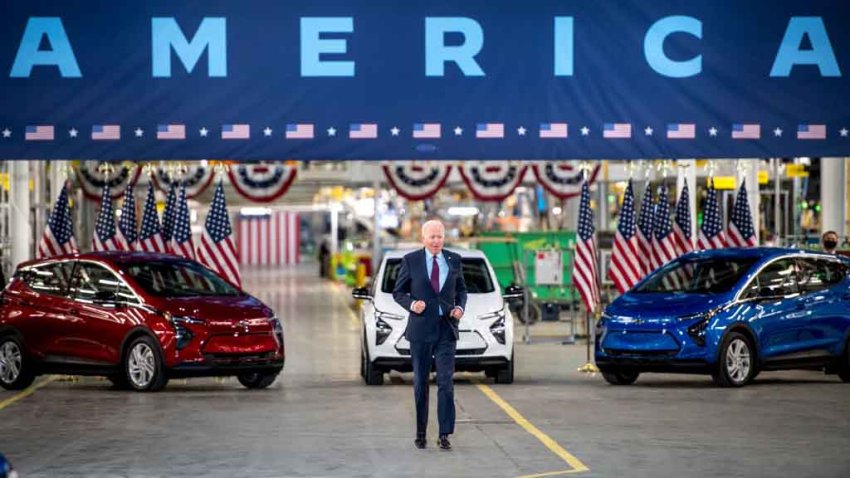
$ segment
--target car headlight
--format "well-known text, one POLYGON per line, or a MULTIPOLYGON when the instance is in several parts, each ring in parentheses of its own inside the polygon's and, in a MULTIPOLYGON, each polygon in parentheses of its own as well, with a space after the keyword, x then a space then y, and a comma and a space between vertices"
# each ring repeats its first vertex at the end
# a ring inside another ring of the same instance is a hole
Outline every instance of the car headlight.
POLYGON ((595 334, 597 341, 599 340, 604 333, 607 326, 607 322, 613 318, 608 314, 603 312, 600 317, 596 322, 595 327, 595 334))
POLYGON ((275 316, 268 319, 272 327, 273 331, 273 335, 275 339, 282 348, 283 345, 283 329, 282 324, 279 319, 275 316))
POLYGON ((693 323, 687 327, 687 334, 692 338, 695 343, 700 346, 705 346, 706 342, 706 331, 711 318, 717 313, 718 309, 715 309, 708 312, 694 314, 678 317, 679 322, 684 322, 693 321, 693 323))
POLYGON ((383 312, 376 309, 375 311, 375 315, 376 319, 386 319, 398 321, 405 319, 400 315, 383 312))
POLYGON ((478 317, 479 320, 485 320, 500 319, 504 320, 506 314, 504 307, 497 311, 485 314, 478 317))
POLYGON ((490 325, 489 330, 496 340, 499 343, 503 345, 506 343, 506 336, 505 334, 506 322, 505 318, 506 316, 504 308, 498 311, 480 316, 479 317, 480 320, 490 320, 495 319, 495 321, 490 325))
POLYGON ((192 324, 196 325, 206 323, 202 320, 186 316, 178 316, 165 312, 164 315, 166 319, 170 322, 175 331, 176 347, 179 351, 187 346, 193 337, 191 330, 185 325, 192 324))
POLYGON ((392 327, 386 322, 380 318, 376 318, 376 345, 380 345, 385 342, 392 332, 392 327))

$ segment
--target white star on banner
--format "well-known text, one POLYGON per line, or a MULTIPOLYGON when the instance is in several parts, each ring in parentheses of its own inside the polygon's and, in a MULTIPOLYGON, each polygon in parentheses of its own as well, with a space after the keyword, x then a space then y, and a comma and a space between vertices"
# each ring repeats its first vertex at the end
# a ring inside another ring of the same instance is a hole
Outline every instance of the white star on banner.
POLYGON ((527 129, 522 126, 520 126, 517 130, 518 135, 523 136, 525 137, 527 129))
POLYGON ((709 135, 713 137, 716 137, 718 132, 717 128, 716 128, 712 126, 709 130, 709 135))
POLYGON ((328 136, 335 136, 337 131, 334 127, 331 127, 327 129, 327 132, 328 136))
POLYGON ((580 129, 582 136, 588 136, 590 131, 590 130, 588 127, 584 126, 580 129))
POLYGON ((644 131, 646 136, 652 136, 654 130, 650 127, 649 126, 644 129, 644 131))
POLYGON ((11 135, 11 131, 7 128, 2 131, 2 136, 5 138, 9 138, 11 135))
POLYGON ((782 129, 777 127, 773 131, 775 137, 781 137, 783 133, 783 131, 782 129))
POLYGON ((78 135, 78 130, 74 128, 73 127, 70 131, 69 129, 69 136, 72 138, 76 138, 78 135))
POLYGON ((270 137, 272 134, 272 130, 271 128, 267 126, 263 131, 263 132, 266 137, 270 137))
POLYGON ((848 137, 848 129, 846 128, 842 128, 840 131, 840 136, 844 137, 848 137))
POLYGON ((199 130, 199 132, 201 137, 206 137, 208 136, 208 132, 207 128, 203 127, 199 130))
POLYGON ((454 130, 454 134, 457 136, 461 136, 463 132, 463 130, 461 127, 457 126, 454 130))
POLYGON ((135 136, 138 137, 142 137, 144 133, 142 129, 138 127, 137 127, 134 132, 135 136))
POLYGON ((392 136, 398 136, 400 131, 399 128, 394 126, 390 131, 391 131, 392 136))

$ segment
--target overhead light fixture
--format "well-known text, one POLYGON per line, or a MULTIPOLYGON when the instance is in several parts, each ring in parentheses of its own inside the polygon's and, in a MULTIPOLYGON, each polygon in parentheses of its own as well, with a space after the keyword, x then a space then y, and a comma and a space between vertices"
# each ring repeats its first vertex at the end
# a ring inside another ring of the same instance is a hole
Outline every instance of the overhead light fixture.
POLYGON ((461 207, 455 206, 457 207, 448 207, 448 214, 452 216, 460 216, 465 217, 478 215, 480 210, 476 207, 461 207))

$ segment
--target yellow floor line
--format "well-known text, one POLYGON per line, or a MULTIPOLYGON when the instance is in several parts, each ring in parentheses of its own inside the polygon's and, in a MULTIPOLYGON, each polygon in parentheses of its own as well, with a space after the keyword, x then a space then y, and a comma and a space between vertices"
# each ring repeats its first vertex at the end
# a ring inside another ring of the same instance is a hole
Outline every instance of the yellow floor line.
POLYGON ((526 419, 514 408, 504 400, 491 388, 484 384, 479 383, 475 386, 487 397, 506 412, 515 422, 545 445, 548 449, 567 463, 573 469, 565 471, 553 472, 549 474, 529 475, 534 477, 551 476, 558 474, 575 473, 589 471, 589 468, 585 465, 577 458, 540 430, 526 419))
POLYGON ((39 383, 37 383, 22 391, 12 397, 0 402, 0 411, 12 404, 18 401, 23 399, 32 394, 38 389, 50 383, 57 379, 57 376, 50 376, 46 378, 46 379, 39 383))
POLYGON ((524 475, 518 478, 535 478, 550 477, 567 475, 571 474, 580 473, 588 470, 569 469, 569 470, 556 471, 537 474, 529 475, 524 475))

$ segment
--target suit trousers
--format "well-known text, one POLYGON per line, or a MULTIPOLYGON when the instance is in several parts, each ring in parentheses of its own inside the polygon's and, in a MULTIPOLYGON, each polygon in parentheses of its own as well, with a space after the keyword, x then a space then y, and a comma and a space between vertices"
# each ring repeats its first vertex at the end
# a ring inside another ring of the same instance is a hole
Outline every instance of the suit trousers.
POLYGON ((429 377, 433 362, 436 367, 438 391, 438 418, 440 435, 454 433, 455 411, 453 381, 453 376, 455 365, 455 356, 457 343, 451 326, 446 318, 440 318, 439 338, 437 342, 410 342, 414 379, 414 395, 415 399, 417 435, 426 433, 428 419, 429 399, 429 377))

